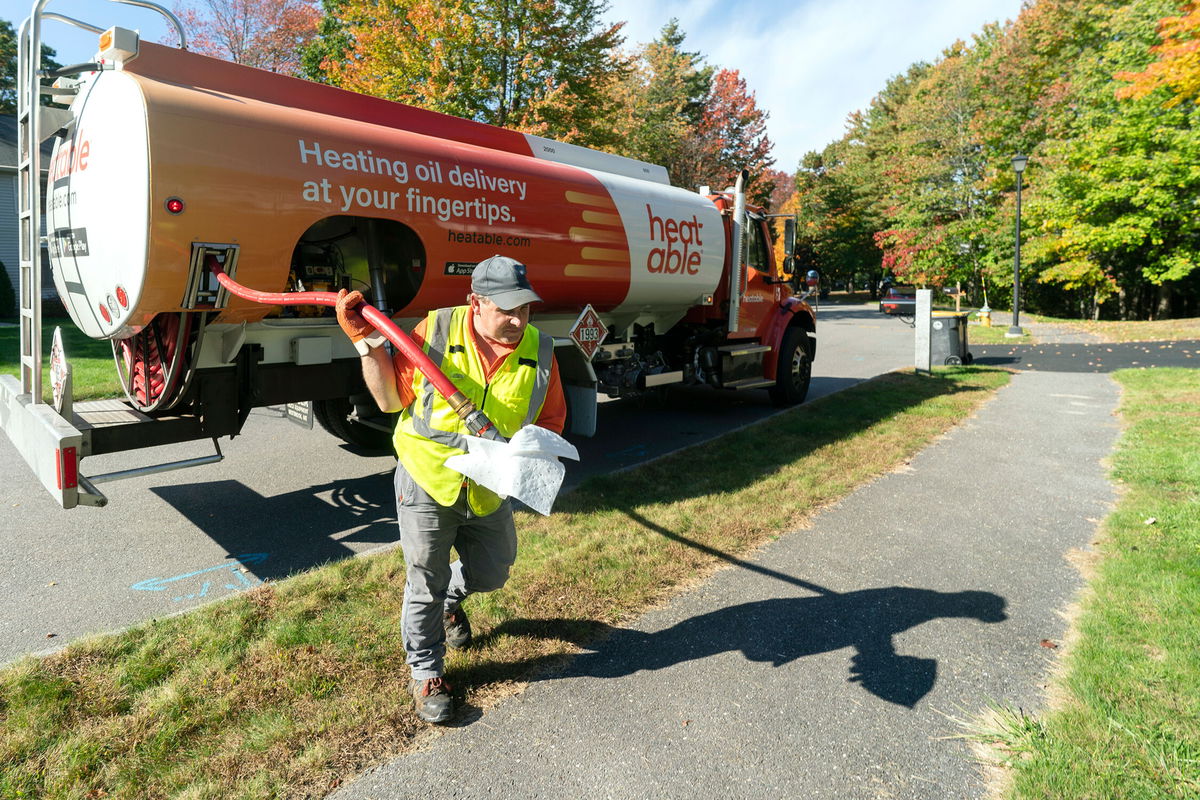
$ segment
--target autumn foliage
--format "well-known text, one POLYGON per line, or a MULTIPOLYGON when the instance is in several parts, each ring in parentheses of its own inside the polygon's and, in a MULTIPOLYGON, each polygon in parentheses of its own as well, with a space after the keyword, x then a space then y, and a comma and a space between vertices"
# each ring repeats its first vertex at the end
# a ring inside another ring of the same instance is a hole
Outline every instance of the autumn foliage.
POLYGON ((343 45, 328 52, 319 65, 323 80, 347 89, 573 143, 595 145, 611 144, 614 137, 610 123, 611 99, 606 87, 625 67, 615 49, 622 43, 621 26, 601 23, 599 6, 589 0, 339 0, 337 11, 343 45))
POLYGON ((766 133, 767 113, 757 107, 755 96, 737 70, 721 69, 714 74, 710 92, 694 134, 688 138, 683 155, 681 173, 676 179, 686 186, 710 185, 714 189, 723 189, 734 184, 739 173, 743 170, 749 171, 750 181, 746 188, 747 193, 760 204, 767 204, 775 186, 768 176, 775 159, 771 156, 772 144, 766 133))
POLYGON ((1021 274, 1023 302, 1028 309, 1061 315, 1132 318, 1200 315, 1200 219, 1193 200, 1200 195, 1200 124, 1197 87, 1200 19, 1194 0, 1182 8, 1171 0, 1036 0, 1025 4, 1016 20, 986 26, 969 41, 952 44, 934 63, 919 63, 890 80, 867 108, 850 116, 844 138, 804 158, 796 178, 802 231, 815 263, 830 276, 875 285, 884 276, 932 287, 963 283, 973 302, 1002 307, 1010 302, 1013 278, 1016 201, 1012 155, 1029 156, 1023 190, 1021 274))
POLYGON ((1151 52, 1158 54, 1158 59, 1150 64, 1142 72, 1117 72, 1117 79, 1132 81, 1130 86, 1118 89, 1118 97, 1143 98, 1163 86, 1172 90, 1173 96, 1166 102, 1169 107, 1189 99, 1200 104, 1200 2, 1189 2, 1184 10, 1184 14, 1163 19, 1159 27, 1161 43, 1151 48, 1151 52))
POLYGON ((653 42, 626 44, 620 23, 605 22, 606 0, 323 0, 319 13, 312 0, 195 0, 183 12, 195 34, 195 50, 450 114, 662 164, 679 187, 723 190, 747 169, 749 196, 760 205, 795 209, 806 267, 821 269, 828 282, 847 280, 874 288, 883 277, 935 286, 964 285, 972 302, 1002 307, 1011 300, 1017 206, 1012 155, 1029 156, 1023 192, 1021 280, 1027 309, 1062 315, 1136 317, 1200 314, 1200 171, 1200 1, 1191 0, 1027 0, 1014 20, 986 25, 968 41, 951 42, 935 61, 914 64, 888 81, 868 106, 850 115, 843 138, 805 156, 793 177, 775 171, 767 116, 737 65, 709 65, 702 53, 688 49, 679 20, 670 20, 653 42))
POLYGON ((310 0, 200 0, 196 5, 175 5, 175 13, 180 19, 188 36, 188 48, 195 52, 270 71, 293 75, 299 72, 299 52, 316 34, 320 13, 310 0))

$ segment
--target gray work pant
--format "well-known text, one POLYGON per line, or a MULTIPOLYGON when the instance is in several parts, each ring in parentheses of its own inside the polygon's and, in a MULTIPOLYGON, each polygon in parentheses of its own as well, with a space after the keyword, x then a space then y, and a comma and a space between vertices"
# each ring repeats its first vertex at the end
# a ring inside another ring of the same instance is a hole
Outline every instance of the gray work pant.
POLYGON ((403 602, 402 637, 413 679, 422 680, 443 675, 445 648, 444 614, 455 609, 470 593, 493 591, 504 586, 516 557, 517 543, 510 501, 505 500, 496 512, 480 518, 469 510, 465 487, 452 507, 440 506, 412 479, 399 463, 394 476, 401 544, 407 567, 407 576, 403 602), (450 563, 451 546, 457 550, 460 560, 450 563))

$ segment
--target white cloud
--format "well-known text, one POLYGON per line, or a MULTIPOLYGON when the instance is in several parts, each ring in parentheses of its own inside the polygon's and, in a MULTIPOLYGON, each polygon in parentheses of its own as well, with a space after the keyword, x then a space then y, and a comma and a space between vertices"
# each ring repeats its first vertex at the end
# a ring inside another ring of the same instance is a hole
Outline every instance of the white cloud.
POLYGON ((609 20, 625 20, 628 46, 654 39, 669 19, 675 16, 687 37, 684 48, 702 53, 710 64, 740 71, 760 106, 770 113, 768 132, 775 145, 777 167, 791 172, 805 152, 820 149, 842 135, 847 114, 866 107, 890 77, 900 73, 916 61, 933 61, 957 39, 968 40, 987 23, 1016 17, 1022 0, 861 0, 857 2, 775 1, 747 4, 709 0, 613 0, 609 20))

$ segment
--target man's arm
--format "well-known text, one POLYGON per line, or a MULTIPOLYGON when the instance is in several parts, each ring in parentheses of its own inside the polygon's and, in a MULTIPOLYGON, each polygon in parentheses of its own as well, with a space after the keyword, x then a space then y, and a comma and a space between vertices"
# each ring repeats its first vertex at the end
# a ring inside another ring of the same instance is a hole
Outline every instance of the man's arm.
POLYGON ((379 347, 371 350, 360 358, 364 381, 373 398, 381 410, 386 413, 399 412, 404 406, 397 385, 397 377, 393 359, 385 347, 379 347))
POLYGON ((361 292, 342 289, 339 293, 336 311, 339 324, 359 352, 364 382, 380 409, 387 414, 400 411, 404 405, 398 386, 399 377, 396 366, 386 348, 382 346, 383 338, 375 328, 363 318, 358 308, 364 301, 361 292))
POLYGON ((553 358, 546 399, 534 424, 561 434, 566 423, 566 403, 556 358, 553 358))

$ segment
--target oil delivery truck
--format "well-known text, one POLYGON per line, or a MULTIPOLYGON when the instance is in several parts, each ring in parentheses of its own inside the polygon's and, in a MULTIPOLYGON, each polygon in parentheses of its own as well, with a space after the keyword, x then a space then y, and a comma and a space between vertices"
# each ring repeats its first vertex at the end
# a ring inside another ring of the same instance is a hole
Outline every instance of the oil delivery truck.
POLYGON ((537 326, 552 336, 568 403, 570 434, 593 434, 598 396, 621 397, 675 384, 706 384, 719 390, 766 389, 777 404, 798 404, 806 396, 815 352, 814 272, 801 284, 792 263, 793 226, 787 220, 784 257, 778 265, 765 213, 746 204, 741 185, 716 193, 674 187, 663 167, 283 76, 140 40, 138 33, 46 14, 100 34, 95 60, 40 77, 32 56, 40 51, 43 1, 21 28, 18 79, 21 375, 0 377, 0 424, 35 474, 64 508, 107 502, 96 482, 220 460, 219 438, 237 435, 254 407, 283 405, 362 448, 387 448, 392 420, 380 413, 363 386, 358 356, 328 308, 263 306, 229 295, 210 271, 213 263, 242 285, 268 292, 361 289, 370 302, 408 329, 431 309, 464 303, 474 264, 498 252, 523 262, 543 302, 534 311, 537 326), (91 338, 110 340, 126 400, 72 403, 68 363, 59 347, 50 348, 53 403, 43 403, 39 243, 47 250, 56 290, 74 325, 91 338), (88 477, 81 464, 88 456, 200 439, 214 440, 214 456, 88 477), (41 188, 39 143, 53 135, 55 143, 41 188), (48 92, 60 108, 38 103, 48 92))

